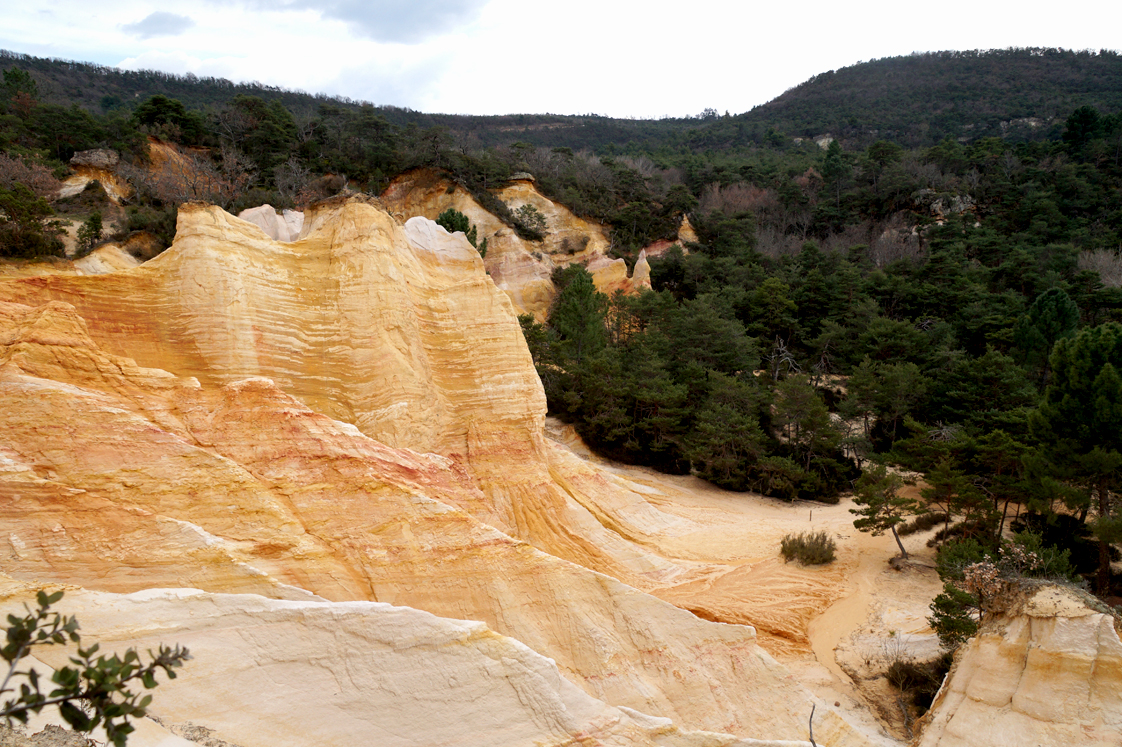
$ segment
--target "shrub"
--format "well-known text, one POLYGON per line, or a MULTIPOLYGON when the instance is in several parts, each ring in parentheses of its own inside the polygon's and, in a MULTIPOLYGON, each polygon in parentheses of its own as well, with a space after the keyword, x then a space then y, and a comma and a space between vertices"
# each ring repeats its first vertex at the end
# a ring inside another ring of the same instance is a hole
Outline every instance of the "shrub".
POLYGON ((48 203, 23 184, 15 183, 10 190, 0 187, 0 257, 26 258, 63 255, 62 244, 57 235, 57 229, 46 221, 53 213, 48 203))
POLYGON ((992 527, 985 522, 973 521, 963 521, 951 525, 937 531, 927 542, 927 547, 933 547, 959 539, 974 539, 980 537, 992 536, 992 527))
POLYGON ((816 565, 832 562, 836 556, 836 543, 823 531, 801 533, 797 535, 789 534, 782 539, 781 546, 781 552, 786 562, 796 560, 803 565, 816 565))
POLYGON ((944 592, 936 596, 930 607, 932 614, 928 621, 946 649, 952 650, 976 633, 984 615, 1013 587, 1027 578, 1045 578, 1059 583, 1076 581, 1078 577, 1070 561, 1070 551, 1045 546, 1040 534, 1026 531, 1014 535, 1012 542, 1002 543, 996 552, 974 539, 959 539, 942 546, 937 557, 937 571, 944 584, 944 592))
POLYGON ((886 673, 886 678, 892 686, 901 691, 911 690, 924 682, 927 674, 922 664, 916 662, 904 660, 897 660, 890 665, 886 673))
POLYGON ((30 716, 39 713, 45 706, 58 706, 61 717, 77 732, 88 732, 101 725, 114 747, 125 747, 128 735, 135 730, 129 718, 143 718, 152 697, 137 688, 150 689, 157 687, 156 674, 161 671, 170 679, 176 678, 175 670, 191 658, 186 648, 161 645, 156 655, 149 651, 151 662, 145 663, 131 647, 123 655, 97 656, 98 644, 82 647, 78 622, 73 616, 65 617, 48 609, 63 598, 62 590, 49 594, 39 590, 36 610, 25 607, 27 614, 22 617, 12 614, 7 616, 6 644, 0 649, 0 657, 9 667, 0 684, 0 697, 11 696, 0 700, 0 722, 10 727, 13 721, 26 724, 30 716), (31 668, 20 672, 18 668, 34 647, 69 643, 77 645, 77 654, 69 659, 71 665, 60 666, 47 680, 31 668), (45 691, 40 687, 49 683, 52 689, 45 691))
POLYGON ((178 209, 173 204, 162 207, 136 206, 128 208, 127 231, 146 231, 156 236, 160 244, 165 248, 173 243, 176 233, 178 209))
MULTIPOLYGON (((1011 521, 1011 527, 1014 532, 1030 531, 1041 536, 1041 545, 1061 551, 1069 549, 1071 562, 1079 573, 1088 574, 1092 573, 1098 568, 1098 543, 1094 541, 1091 530, 1087 523, 1074 516, 1063 514, 1045 514, 1028 512, 1011 521)), ((1116 550, 1112 555, 1112 559, 1118 559, 1116 550)))
POLYGON ((485 257, 487 246, 487 238, 483 239, 482 244, 477 243, 477 227, 471 224, 467 216, 454 208, 448 208, 437 217, 436 222, 450 233, 463 232, 469 243, 479 251, 481 257, 485 257))
POLYGON ((893 687, 909 696, 912 705, 916 707, 921 715, 929 708, 953 662, 953 653, 946 652, 935 659, 924 662, 919 662, 900 659, 893 662, 886 671, 886 678, 893 687))
POLYGON ((946 543, 937 553, 937 569, 940 579, 947 581, 962 581, 964 569, 971 565, 984 561, 987 557, 988 549, 975 539, 961 539, 946 543))
MULTIPOLYGON (((49 198, 57 194, 61 186, 59 178, 46 166, 33 160, 11 155, 4 153, 0 153, 0 188, 10 189, 16 184, 22 184, 29 188, 36 196, 49 198)), ((68 172, 67 167, 61 167, 64 174, 68 172)))
POLYGON ((531 204, 527 203, 520 206, 514 213, 517 220, 523 227, 529 231, 544 235, 547 227, 547 219, 536 207, 531 204))
POLYGON ((103 227, 102 214, 99 212, 93 212, 77 231, 77 248, 78 254, 83 256, 90 253, 102 239, 103 233, 103 227))
POLYGON ((902 536, 905 536, 930 529, 937 525, 945 522, 947 517, 946 512, 934 512, 919 515, 909 522, 904 523, 897 527, 897 533, 902 536))

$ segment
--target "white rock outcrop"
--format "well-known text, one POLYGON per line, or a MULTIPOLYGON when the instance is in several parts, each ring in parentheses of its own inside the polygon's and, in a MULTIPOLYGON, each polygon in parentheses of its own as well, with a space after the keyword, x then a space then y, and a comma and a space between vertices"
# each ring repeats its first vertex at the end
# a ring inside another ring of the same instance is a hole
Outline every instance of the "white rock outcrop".
MULTIPOLYGON (((556 664, 513 639, 496 634, 483 623, 442 618, 413 609, 370 602, 283 601, 252 595, 211 594, 192 589, 156 590, 120 595, 69 589, 59 607, 78 618, 85 641, 99 641, 105 651, 152 650, 172 642, 189 648, 192 658, 176 680, 161 679, 150 714, 154 718, 128 740, 130 747, 164 747, 194 743, 265 747, 350 747, 361 744, 383 747, 434 747, 439 745, 543 747, 590 743, 609 747, 671 745, 678 747, 716 747, 747 744, 729 735, 680 731, 671 721, 611 706, 586 694, 563 677, 556 664)), ((0 612, 21 611, 20 603, 34 600, 30 588, 0 579, 0 612)), ((62 647, 39 647, 36 655, 47 665, 62 666, 73 652, 62 647)))
POLYGON ((258 226, 268 236, 276 241, 287 242, 295 241, 300 236, 304 221, 304 216, 303 212, 285 209, 280 215, 272 206, 266 204, 257 207, 244 210, 238 214, 239 218, 258 226))
POLYGON ((1120 619, 1089 606, 1077 593, 1054 585, 1027 589, 1003 611, 995 614, 958 654, 957 662, 925 719, 926 724, 915 747, 1007 747, 1014 744, 1038 747, 1116 747, 1122 743, 1122 641, 1119 637, 1120 619))

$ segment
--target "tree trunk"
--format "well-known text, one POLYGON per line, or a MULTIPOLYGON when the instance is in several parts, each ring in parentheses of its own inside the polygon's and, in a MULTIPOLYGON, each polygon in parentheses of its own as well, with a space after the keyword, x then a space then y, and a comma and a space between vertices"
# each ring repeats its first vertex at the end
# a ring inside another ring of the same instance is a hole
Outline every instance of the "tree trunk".
POLYGON ((1103 597, 1109 595, 1110 587, 1111 570, 1110 545, 1101 540, 1098 542, 1099 558, 1099 565, 1096 578, 1096 592, 1098 596, 1103 597))
POLYGON ((908 560, 909 556, 906 550, 903 545, 901 540, 896 530, 895 526, 891 527, 892 534, 900 550, 902 560, 908 560))
MULTIPOLYGON (((1110 545, 1101 538, 1098 543, 1099 559, 1099 565, 1096 578, 1096 591, 1099 597, 1107 596, 1110 590, 1111 570, 1111 558, 1110 545)), ((1109 490, 1105 483, 1098 486, 1099 507, 1099 516, 1108 516, 1110 504, 1109 497, 1109 490)))
POLYGON ((1004 503, 1001 518, 998 529, 997 533, 997 537, 1001 537, 1003 532, 1004 526, 1006 520, 1008 507, 1012 499, 1011 498, 1007 498, 1004 503))

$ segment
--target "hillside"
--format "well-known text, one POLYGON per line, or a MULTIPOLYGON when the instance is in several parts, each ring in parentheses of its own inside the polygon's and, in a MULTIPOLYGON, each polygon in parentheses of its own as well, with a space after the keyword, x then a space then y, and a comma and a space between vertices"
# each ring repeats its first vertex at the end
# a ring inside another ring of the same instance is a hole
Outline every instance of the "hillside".
POLYGON ((34 57, 0 49, 0 71, 18 66, 34 75, 46 104, 76 104, 95 114, 132 110, 148 96, 160 94, 177 99, 193 110, 219 109, 241 94, 281 103, 299 120, 310 120, 325 107, 372 111, 394 127, 443 128, 461 145, 484 148, 522 142, 544 148, 594 149, 598 152, 638 152, 666 148, 698 151, 778 144, 793 138, 831 134, 860 147, 882 138, 910 147, 932 146, 947 137, 974 139, 991 135, 1029 141, 1058 136, 1064 117, 1081 106, 1093 106, 1108 114, 1122 110, 1122 56, 1106 49, 1100 52, 1025 48, 981 51, 921 53, 864 62, 816 76, 749 112, 723 117, 710 110, 694 117, 655 120, 621 119, 593 114, 571 115, 517 113, 488 116, 433 113, 263 85, 146 70, 128 71, 94 64, 34 57))
POLYGON ((114 112, 130 113, 139 103, 156 94, 179 100, 190 110, 211 110, 223 107, 237 96, 255 96, 267 101, 278 101, 299 120, 308 120, 321 112, 321 107, 373 112, 395 127, 444 128, 460 142, 475 147, 505 145, 521 141, 542 147, 601 148, 611 144, 646 143, 654 147, 670 133, 696 126, 699 120, 690 118, 653 120, 620 119, 597 115, 512 114, 488 116, 420 112, 406 108, 251 83, 236 83, 220 78, 179 75, 151 70, 129 71, 97 64, 31 56, 0 49, 0 71, 16 67, 29 71, 37 82, 43 102, 66 107, 75 104, 96 115, 114 112))
POLYGON ((1028 48, 981 51, 924 53, 874 60, 819 74, 769 102, 732 118, 705 125, 691 133, 688 142, 695 147, 726 147, 762 141, 769 130, 795 137, 813 137, 830 134, 861 148, 881 138, 909 147, 933 146, 946 137, 975 139, 991 135, 1029 141, 1057 136, 1064 117, 1083 105, 1113 113, 1122 109, 1122 55, 1112 51, 1090 52, 1028 48))

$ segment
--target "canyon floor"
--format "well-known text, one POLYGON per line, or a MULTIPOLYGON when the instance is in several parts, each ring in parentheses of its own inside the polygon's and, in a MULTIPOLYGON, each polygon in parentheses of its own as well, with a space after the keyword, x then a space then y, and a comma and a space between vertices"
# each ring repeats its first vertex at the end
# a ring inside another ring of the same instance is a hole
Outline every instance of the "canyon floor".
MULTIPOLYGON (((790 503, 752 493, 727 492, 693 476, 674 476, 597 457, 587 448, 569 426, 551 417, 546 423, 549 437, 599 468, 650 490, 647 500, 661 510, 709 527, 713 535, 704 544, 715 556, 722 545, 727 546, 727 567, 704 583, 708 606, 715 606, 714 597, 724 597, 727 608, 752 608, 745 622, 757 627, 759 644, 789 668, 803 685, 827 702, 837 703, 846 714, 874 733, 885 727, 897 739, 911 739, 910 724, 898 700, 900 696, 883 675, 895 659, 928 660, 939 654, 939 642, 927 623, 930 602, 942 587, 935 570, 935 550, 927 546, 929 531, 901 538, 911 559, 898 570, 888 563, 899 551, 891 535, 873 536, 853 528, 852 498, 845 495, 837 505, 801 501, 790 503), (785 534, 824 530, 837 542, 838 558, 826 567, 804 567, 795 562, 785 563, 778 549, 785 534)), ((676 603, 688 595, 695 583, 654 593, 676 603)))

